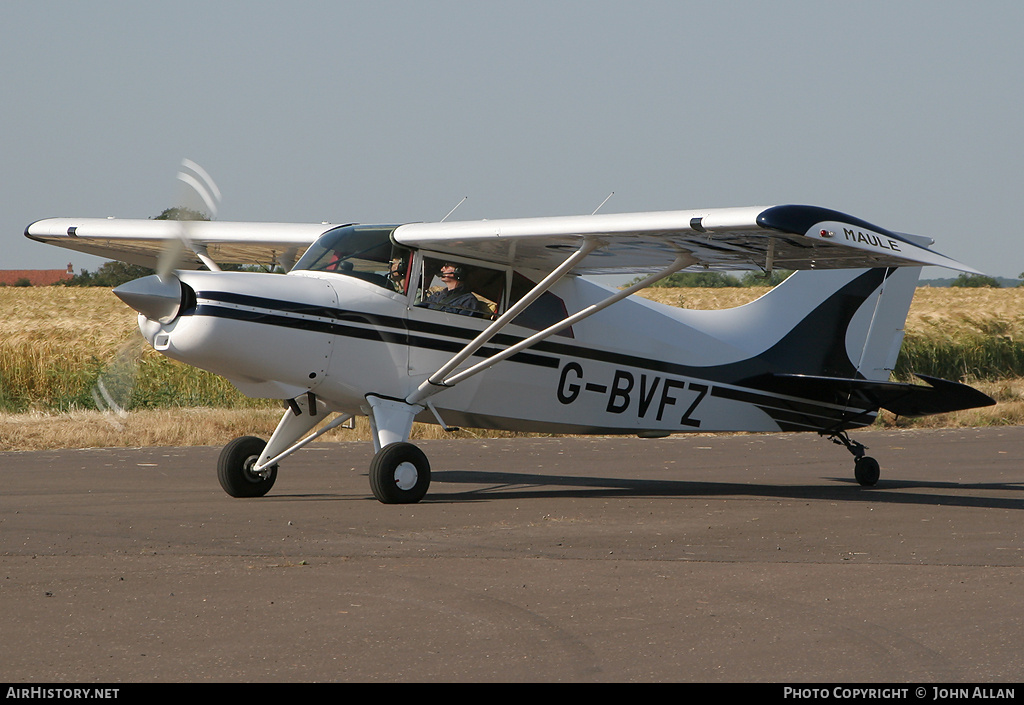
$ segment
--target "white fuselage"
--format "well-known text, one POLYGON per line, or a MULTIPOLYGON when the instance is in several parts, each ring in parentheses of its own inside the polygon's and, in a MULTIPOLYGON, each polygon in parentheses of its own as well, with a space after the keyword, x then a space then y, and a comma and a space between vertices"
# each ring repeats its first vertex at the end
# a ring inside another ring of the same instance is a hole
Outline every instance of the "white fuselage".
MULTIPOLYGON (((689 311, 630 297, 523 352, 434 396, 431 402, 447 425, 527 431, 658 434, 671 432, 812 430, 823 423, 806 417, 827 417, 844 411, 750 389, 743 380, 779 368, 779 362, 758 360, 806 317, 819 301, 808 301, 798 286, 787 298, 784 284, 769 296, 728 311, 689 311)), ((340 274, 301 271, 286 275, 247 273, 181 272, 181 279, 196 292, 196 307, 167 325, 140 317, 141 330, 153 346, 167 356, 224 376, 248 396, 289 400, 311 391, 332 411, 366 414, 366 394, 402 400, 489 324, 488 320, 416 307, 409 296, 340 274)), ((572 312, 608 296, 608 289, 585 279, 569 278, 551 289, 572 312)), ((843 348, 851 361, 862 358, 876 299, 868 297, 851 316, 843 348)), ((488 343, 467 365, 536 332, 513 324, 488 343)), ((857 270, 808 273, 823 278, 824 290, 836 289, 857 276, 857 270)), ((857 370, 891 368, 895 354, 888 342, 881 360, 857 370)), ((424 410, 417 420, 435 422, 434 413, 424 410)))

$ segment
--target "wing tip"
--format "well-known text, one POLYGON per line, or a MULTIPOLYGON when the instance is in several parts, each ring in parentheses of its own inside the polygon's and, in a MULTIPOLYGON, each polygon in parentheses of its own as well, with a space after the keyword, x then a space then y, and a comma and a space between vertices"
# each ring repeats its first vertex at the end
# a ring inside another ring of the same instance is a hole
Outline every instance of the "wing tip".
POLYGON ((790 204, 768 207, 758 215, 756 221, 759 226, 797 235, 804 235, 817 224, 826 221, 836 221, 872 231, 911 244, 915 244, 904 236, 843 212, 818 206, 790 204))
POLYGON ((757 215, 756 221, 759 226, 764 228, 801 236, 808 235, 818 224, 831 221, 845 224, 871 232, 911 246, 910 252, 919 252, 918 257, 907 257, 905 266, 937 266, 976 275, 985 275, 978 270, 933 250, 928 247, 934 240, 924 237, 895 232, 842 212, 818 206, 800 205, 780 205, 767 208, 757 215))

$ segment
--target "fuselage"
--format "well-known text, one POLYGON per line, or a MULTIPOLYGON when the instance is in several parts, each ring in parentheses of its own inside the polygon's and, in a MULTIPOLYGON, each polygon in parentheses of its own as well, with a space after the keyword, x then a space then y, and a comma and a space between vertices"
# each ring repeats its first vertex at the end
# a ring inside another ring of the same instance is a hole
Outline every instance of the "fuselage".
MULTIPOLYGON (((732 431, 818 430, 850 410, 759 390, 748 382, 770 373, 821 372, 800 367, 817 363, 820 348, 840 348, 846 361, 858 354, 857 343, 868 324, 873 302, 843 314, 831 330, 814 323, 803 335, 819 335, 771 355, 819 305, 797 291, 787 298, 775 290, 776 304, 768 306, 765 298, 728 311, 686 311, 631 297, 436 395, 431 402, 446 425, 567 433, 624 433, 650 435, 691 431, 732 431)), ((181 272, 180 279, 195 292, 195 303, 174 320, 163 324, 140 317, 141 330, 153 346, 164 355, 224 376, 248 396, 289 399, 311 391, 334 412, 366 413, 366 394, 402 400, 491 323, 487 317, 472 317, 416 305, 426 287, 407 277, 406 288, 388 288, 375 281, 338 272, 298 270, 286 275, 237 272, 181 272)), ((610 295, 607 288, 583 278, 567 278, 553 288, 543 308, 528 317, 529 326, 511 324, 473 356, 467 365, 521 340, 566 311, 577 311, 610 295)), ((840 290, 859 275, 848 270, 818 274, 826 292, 840 290)), ((434 411, 423 411, 417 420, 436 422, 434 411)))

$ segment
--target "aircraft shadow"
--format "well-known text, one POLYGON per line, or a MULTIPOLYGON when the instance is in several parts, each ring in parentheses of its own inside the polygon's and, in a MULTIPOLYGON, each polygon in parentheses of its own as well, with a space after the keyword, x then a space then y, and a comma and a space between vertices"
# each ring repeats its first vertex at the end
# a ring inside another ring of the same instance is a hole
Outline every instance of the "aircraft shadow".
POLYGON ((756 497, 782 499, 809 499, 848 502, 863 502, 1024 510, 1024 483, 967 483, 882 480, 873 488, 860 487, 853 478, 821 478, 835 485, 776 485, 677 480, 661 480, 553 475, 481 471, 434 471, 432 486, 424 501, 437 502, 485 501, 493 499, 638 497, 756 497), (982 492, 1012 492, 1018 497, 991 497, 978 494, 982 492), (485 485, 485 487, 451 491, 450 485, 485 485), (934 494, 918 490, 956 491, 956 494, 934 494))

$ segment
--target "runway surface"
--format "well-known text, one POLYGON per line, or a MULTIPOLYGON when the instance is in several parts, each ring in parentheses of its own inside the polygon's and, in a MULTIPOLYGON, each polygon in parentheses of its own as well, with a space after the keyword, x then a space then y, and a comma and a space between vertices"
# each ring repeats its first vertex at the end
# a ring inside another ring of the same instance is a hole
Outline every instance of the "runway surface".
POLYGON ((385 506, 372 499, 368 485, 369 443, 314 444, 284 462, 273 492, 263 499, 235 500, 222 493, 214 474, 218 448, 99 449, 0 454, 4 488, 0 498, 0 604, 3 610, 0 679, 17 682, 604 681, 1011 683, 1024 679, 1024 510, 1024 427, 855 433, 882 465, 882 479, 874 489, 856 485, 848 451, 814 435, 699 436, 662 439, 532 439, 422 442, 435 471, 431 491, 418 506, 385 506))

